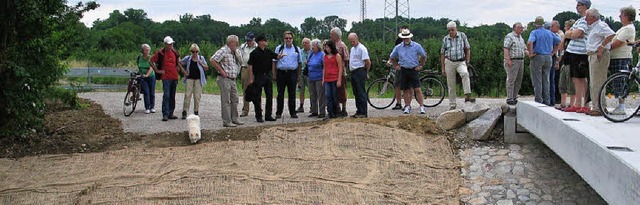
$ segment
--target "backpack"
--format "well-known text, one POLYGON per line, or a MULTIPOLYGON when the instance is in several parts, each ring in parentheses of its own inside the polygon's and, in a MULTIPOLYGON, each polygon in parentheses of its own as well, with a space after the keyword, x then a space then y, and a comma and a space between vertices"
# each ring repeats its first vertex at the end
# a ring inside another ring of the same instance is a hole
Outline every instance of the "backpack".
MULTIPOLYGON (((159 61, 155 62, 158 70, 162 70, 162 66, 164 55, 164 53, 165 49, 163 48, 162 50, 158 51, 158 60, 159 61)), ((176 65, 178 65, 180 57, 179 56, 178 52, 174 49, 170 50, 173 52, 176 57, 176 65)), ((157 80, 162 80, 162 75, 164 74, 155 73, 156 79, 157 80)))
MULTIPOLYGON (((279 48, 276 52, 277 53, 281 52, 283 49, 285 45, 286 44, 281 44, 280 43, 279 48)), ((299 54, 299 52, 298 47, 294 44, 291 45, 294 47, 296 53, 299 54)))

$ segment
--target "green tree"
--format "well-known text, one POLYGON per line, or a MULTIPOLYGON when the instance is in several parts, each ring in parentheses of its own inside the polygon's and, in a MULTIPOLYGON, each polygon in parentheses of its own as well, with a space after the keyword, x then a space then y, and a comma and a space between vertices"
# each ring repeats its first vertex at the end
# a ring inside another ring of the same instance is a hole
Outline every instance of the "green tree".
POLYGON ((3 90, 0 94, 0 137, 10 137, 23 136, 28 132, 42 129, 44 114, 44 97, 47 91, 62 75, 65 68, 60 62, 61 49, 67 49, 65 42, 69 42, 66 36, 59 33, 74 30, 83 12, 97 8, 98 4, 91 2, 85 4, 79 3, 74 6, 67 6, 66 1, 60 0, 45 1, 27 0, 8 0, 0 9, 0 48, 0 86, 3 90))

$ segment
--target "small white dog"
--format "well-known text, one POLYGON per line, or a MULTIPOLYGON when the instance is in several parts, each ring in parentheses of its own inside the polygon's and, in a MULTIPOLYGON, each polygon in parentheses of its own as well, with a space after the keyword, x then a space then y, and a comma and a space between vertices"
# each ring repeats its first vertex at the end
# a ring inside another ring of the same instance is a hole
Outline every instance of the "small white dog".
POLYGON ((199 140, 201 139, 201 131, 200 120, 199 116, 192 114, 186 118, 188 123, 189 137, 191 143, 195 143, 199 140))

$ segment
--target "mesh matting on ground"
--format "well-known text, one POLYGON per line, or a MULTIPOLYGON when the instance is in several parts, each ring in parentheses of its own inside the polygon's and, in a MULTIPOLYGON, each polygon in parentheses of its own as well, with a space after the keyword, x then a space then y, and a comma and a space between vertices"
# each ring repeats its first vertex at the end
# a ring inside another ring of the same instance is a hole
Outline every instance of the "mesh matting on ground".
POLYGON ((0 159, 0 204, 244 204, 389 204, 408 203, 459 204, 458 189, 461 183, 457 160, 447 139, 441 136, 421 136, 399 129, 370 124, 343 122, 315 126, 290 128, 280 127, 266 129, 257 141, 234 141, 199 144, 194 146, 163 148, 129 149, 99 153, 27 157, 16 160, 10 159, 0 159))

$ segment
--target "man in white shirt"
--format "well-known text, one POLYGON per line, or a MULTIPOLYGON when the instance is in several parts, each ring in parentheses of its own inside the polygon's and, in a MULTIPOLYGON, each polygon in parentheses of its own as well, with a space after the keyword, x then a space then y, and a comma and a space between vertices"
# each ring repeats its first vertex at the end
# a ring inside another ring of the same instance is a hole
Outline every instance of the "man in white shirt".
POLYGON ((594 8, 591 8, 586 11, 586 20, 589 27, 587 39, 587 51, 589 62, 589 74, 590 78, 589 82, 590 88, 590 93, 592 101, 592 106, 589 112, 584 112, 588 115, 595 116, 602 116, 602 114, 599 110, 599 101, 598 99, 602 85, 606 79, 610 58, 610 43, 616 33, 604 22, 600 20, 600 14, 598 10, 594 8))
MULTIPOLYGON (((247 88, 249 84, 249 77, 248 64, 250 53, 258 47, 254 40, 255 35, 251 32, 248 32, 245 37, 245 43, 242 44, 238 50, 238 53, 241 58, 241 80, 243 91, 244 92, 247 88)), ((242 111, 240 117, 244 117, 248 115, 250 102, 244 100, 242 111)))
POLYGON ((359 39, 356 33, 351 33, 348 35, 348 39, 352 47, 350 53, 349 61, 351 76, 352 89, 353 93, 354 93, 357 111, 352 117, 355 118, 364 118, 368 117, 367 111, 368 95, 365 90, 365 85, 368 78, 368 74, 370 67, 371 63, 368 52, 367 48, 359 42, 359 39))

